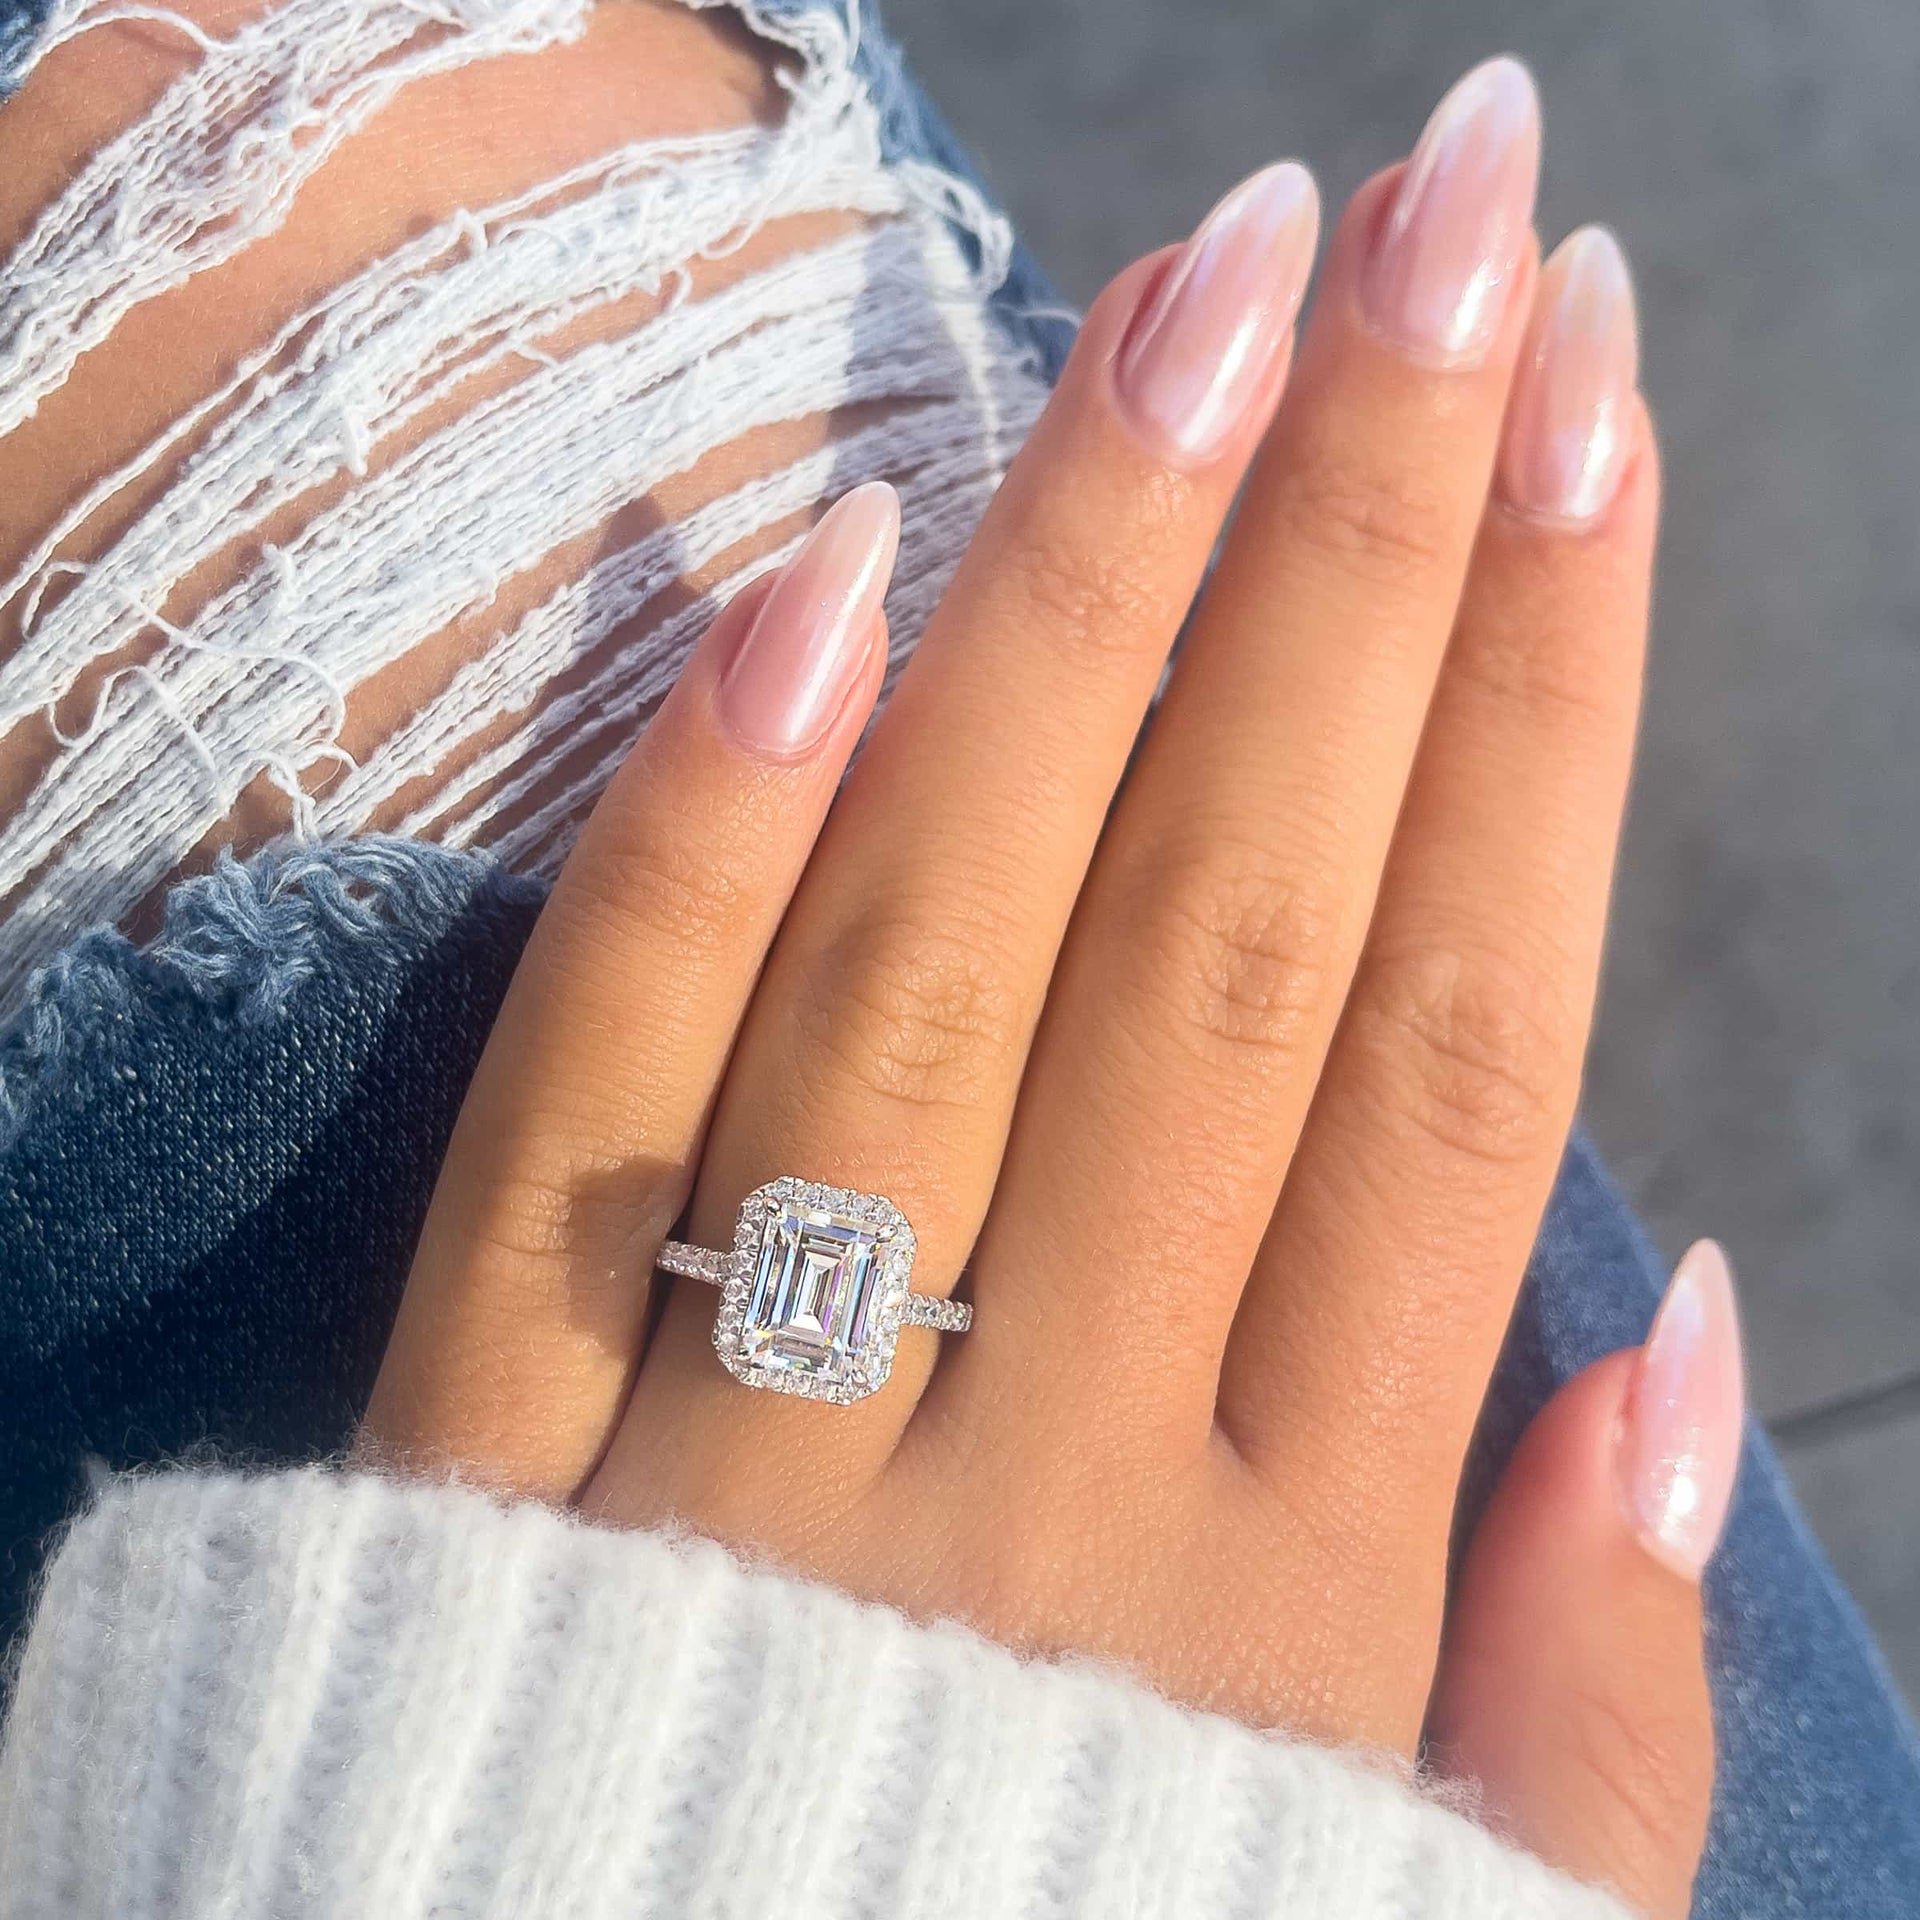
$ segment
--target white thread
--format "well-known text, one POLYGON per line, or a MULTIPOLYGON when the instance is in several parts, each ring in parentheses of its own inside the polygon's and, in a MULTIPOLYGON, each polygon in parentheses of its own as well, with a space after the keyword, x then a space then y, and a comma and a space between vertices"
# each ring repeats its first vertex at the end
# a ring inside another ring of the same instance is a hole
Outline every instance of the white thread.
POLYGON ((119 4, 99 7, 84 4, 64 6, 49 21, 28 62, 20 67, 17 78, 21 81, 48 53, 93 28, 125 21, 140 21, 161 24, 180 32, 204 52, 213 53, 218 43, 192 20, 171 9, 153 5, 119 4))
MULTIPOLYGON (((672 682, 680 658, 671 630, 685 611, 652 628, 647 649, 622 649, 580 688, 549 700, 508 739, 453 771, 447 764, 465 741, 533 704, 544 689, 601 647, 674 581, 702 572, 761 530, 803 513, 824 496, 887 475, 900 487, 906 518, 889 608, 896 611, 927 571, 950 572, 957 550, 928 539, 929 519, 917 509, 971 480, 982 505, 975 410, 967 403, 944 403, 862 430, 737 489, 608 557, 549 597, 386 742, 381 759, 325 792, 320 803, 323 831, 353 831, 368 825, 378 807, 430 766, 444 769, 433 796, 396 823, 396 831, 473 845, 478 829, 539 781, 547 766, 545 750, 579 744, 575 723, 599 710, 621 733, 623 752, 672 682), (505 788, 448 824, 472 795, 526 761, 525 788, 505 788)), ((699 625, 738 588, 786 557, 791 540, 698 597, 699 625)))
MULTIPOLYGON (((0 273, 0 434, 30 417, 79 360, 138 305, 233 256, 283 223, 299 185, 411 81, 505 52, 531 52, 575 38, 583 31, 591 0, 452 0, 430 10, 418 0, 287 0, 223 41, 170 87, 150 115, 107 144, 41 215, 0 273)), ((120 13, 111 3, 93 18, 83 5, 58 30, 63 39, 120 13)))
MULTIPOLYGON (((544 784, 556 759, 598 741, 599 753, 591 765, 549 796, 537 812, 490 841, 504 860, 533 872, 548 870, 540 852, 551 843, 563 854, 569 834, 634 742, 651 712, 671 686, 682 653, 721 605, 798 544, 793 543, 739 570, 653 629, 649 652, 623 651, 580 689, 552 700, 527 726, 516 746, 523 770, 449 825, 435 827, 433 837, 455 846, 490 843, 485 831, 544 784)), ((929 460, 919 470, 904 474, 897 463, 902 443, 896 432, 876 433, 867 447, 847 442, 787 471, 797 506, 818 498, 829 477, 822 469, 830 457, 834 490, 857 484, 868 461, 885 461, 902 494, 903 533, 888 609, 893 663, 903 660, 949 576, 987 496, 969 438, 942 444, 942 433, 953 426, 955 409, 930 409, 921 418, 929 460)), ((401 832, 421 833, 508 763, 504 756, 486 756, 446 782, 435 802, 399 823, 401 832)), ((605 626, 617 625, 621 600, 617 591, 606 595, 605 626)), ((620 571, 621 554, 607 568, 620 571)))
MULTIPOLYGON (((530 195, 481 216, 466 212, 369 269, 293 319, 220 390, 77 502, 0 589, 0 603, 24 592, 22 647, 0 669, 0 725, 57 698, 80 661, 107 656, 138 635, 132 606, 149 604, 225 545, 341 473, 364 476, 371 448, 516 352, 551 367, 553 358, 528 352, 532 339, 628 294, 653 291, 671 265, 724 243, 740 211, 724 190, 741 168, 754 166, 765 137, 752 134, 625 151, 611 170, 596 162, 553 185, 573 197, 542 213, 530 195), (54 561, 50 556, 107 500, 151 471, 224 407, 225 412, 161 503, 92 567, 54 561), (44 616, 42 597, 56 566, 82 582, 44 616), (501 235, 474 250, 466 236, 491 224, 501 235)), ((771 214, 848 205, 873 214, 898 209, 901 197, 872 189, 886 180, 829 128, 815 169, 796 172, 794 190, 766 203, 771 214)))
MULTIPOLYGON (((488 208, 462 209, 331 290, 244 359, 225 383, 74 504, 0 588, 20 613, 23 643, 0 670, 0 725, 67 707, 89 668, 110 665, 88 713, 0 833, 0 1006, 34 965, 89 920, 120 917, 176 866, 263 775, 286 796, 298 834, 354 831, 425 779, 400 827, 550 871, 716 605, 772 562, 768 540, 830 492, 882 475, 904 486, 909 522, 889 607, 896 657, 910 647, 1008 458, 1036 415, 1042 389, 982 309, 981 284, 1004 271, 1010 238, 972 189, 928 167, 883 164, 877 116, 853 70, 854 34, 831 10, 771 20, 746 0, 747 23, 796 52, 783 123, 633 144, 488 208), (868 421, 598 560, 492 639, 358 764, 339 744, 355 689, 633 501, 756 427, 820 419, 854 405, 868 421), (691 266, 731 254, 772 218, 843 209, 867 224, 695 298, 691 266), (155 479, 190 448, 157 497, 85 562, 66 551, 125 490, 155 479), (621 334, 569 348, 563 329, 638 294, 660 305, 621 334), (196 611, 171 605, 196 568, 256 543, 238 578, 196 611), (393 444, 431 410, 472 402, 403 454, 393 444), (263 529, 332 485, 298 532, 265 543, 263 529)), ((578 32, 588 0, 292 0, 213 48, 109 149, 126 164, 112 187, 98 158, 22 244, 36 265, 0 299, 0 377, 20 419, 133 304, 233 254, 282 219, 318 145, 334 144, 409 79, 578 32)), ((56 35, 103 23, 114 7, 67 0, 56 35)))

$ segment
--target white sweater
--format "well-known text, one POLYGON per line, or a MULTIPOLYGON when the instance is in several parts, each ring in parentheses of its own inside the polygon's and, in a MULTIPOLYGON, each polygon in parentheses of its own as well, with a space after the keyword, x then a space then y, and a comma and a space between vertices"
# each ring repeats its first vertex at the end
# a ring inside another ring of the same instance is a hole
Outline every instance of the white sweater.
POLYGON ((0 1920, 958 1920, 1621 1920, 1621 1910, 1413 1791, 1388 1769, 1178 1709, 1127 1680, 1086 1665, 1025 1662, 955 1626, 921 1626, 821 1587, 743 1565, 710 1542, 596 1530, 539 1508, 316 1470, 262 1478, 174 1473, 113 1483, 55 1556, 21 1668, 0 1762, 0 1920))

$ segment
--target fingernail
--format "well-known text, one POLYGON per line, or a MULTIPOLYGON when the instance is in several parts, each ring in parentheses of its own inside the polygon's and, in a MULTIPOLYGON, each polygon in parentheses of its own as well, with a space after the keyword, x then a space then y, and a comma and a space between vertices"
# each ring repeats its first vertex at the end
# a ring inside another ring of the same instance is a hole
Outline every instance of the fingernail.
POLYGON ((1500 465, 1500 489, 1511 506, 1529 516, 1573 524, 1589 523, 1603 514, 1618 492, 1628 459, 1631 411, 1638 378, 1637 320, 1630 272, 1617 240, 1604 228, 1588 226, 1558 247, 1542 274, 1529 336, 1516 378, 1500 465))
POLYGON ((748 748, 785 758, 806 752, 826 734, 860 676, 895 561, 901 512, 893 487, 873 481, 848 492, 825 514, 781 573, 721 675, 716 701, 722 721, 748 748))
POLYGON ((1731 1271, 1724 1251, 1712 1240, 1698 1241, 1680 1261, 1642 1352, 1626 1405, 1618 1449, 1621 1491, 1630 1519, 1650 1553, 1688 1579, 1698 1579, 1718 1543, 1733 1492, 1740 1458, 1744 1415, 1743 1361, 1731 1271))
POLYGON ((1407 165, 1363 276, 1363 301, 1371 324, 1417 358, 1451 365, 1472 364, 1483 358, 1499 329, 1523 256, 1537 189, 1541 140, 1538 95, 1527 67, 1509 56, 1476 67, 1453 87, 1435 110, 1407 165))
POLYGON ((1136 315, 1116 361, 1116 390, 1138 433, 1175 463, 1198 463, 1218 455, 1270 389, 1291 335, 1310 273, 1318 229, 1318 193, 1311 174, 1296 162, 1286 162, 1258 172, 1229 193, 1211 212, 1158 282, 1136 315))

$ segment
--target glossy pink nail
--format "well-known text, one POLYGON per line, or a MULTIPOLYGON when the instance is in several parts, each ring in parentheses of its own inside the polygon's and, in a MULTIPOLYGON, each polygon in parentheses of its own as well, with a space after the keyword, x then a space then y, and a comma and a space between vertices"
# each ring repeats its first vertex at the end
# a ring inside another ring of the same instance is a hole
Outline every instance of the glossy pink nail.
POLYGON ((1630 271, 1616 239, 1603 228, 1591 227, 1576 232, 1556 250, 1541 277, 1529 338, 1517 373, 1500 464, 1500 491, 1511 506, 1528 516, 1573 525, 1588 524, 1602 515, 1616 496, 1629 459, 1632 412, 1638 377, 1637 319, 1630 271))
POLYGON ((1274 375, 1286 351, 1311 269, 1318 230, 1318 193, 1306 168, 1288 161, 1251 176, 1220 202, 1169 266, 1137 314, 1117 357, 1114 380, 1123 406, 1138 432, 1159 452, 1177 464, 1202 463, 1220 454, 1257 405, 1271 396, 1274 375))
POLYGON ((1718 1244, 1705 1239, 1695 1244, 1680 1261, 1641 1355, 1623 1415, 1617 1453, 1621 1495, 1629 1518, 1649 1552, 1688 1579, 1698 1579, 1718 1543, 1733 1492, 1740 1458, 1744 1415, 1744 1369, 1730 1264, 1718 1244))
POLYGON ((721 721, 750 749, 781 757, 802 755, 825 736, 860 676, 891 575, 899 539, 901 509, 893 487, 873 481, 846 493, 822 518, 781 573, 721 675, 716 698, 721 721))
POLYGON ((1473 364, 1483 358, 1498 332, 1523 259, 1538 183, 1541 134, 1537 91, 1526 67, 1504 56, 1481 65, 1458 82, 1437 107, 1404 171, 1363 275, 1362 298, 1370 325, 1417 359, 1443 365, 1473 364))

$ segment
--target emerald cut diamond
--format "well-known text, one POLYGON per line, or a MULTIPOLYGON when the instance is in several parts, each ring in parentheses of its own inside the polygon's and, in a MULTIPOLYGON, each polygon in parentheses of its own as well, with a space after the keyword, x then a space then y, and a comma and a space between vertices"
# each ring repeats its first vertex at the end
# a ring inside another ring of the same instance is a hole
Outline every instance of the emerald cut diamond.
POLYGON ((842 1403, 858 1400, 885 1383, 907 1309, 915 1238, 903 1215, 883 1198, 787 1178, 755 1191, 741 1207, 714 1337, 716 1350, 729 1371, 746 1384, 842 1403))

